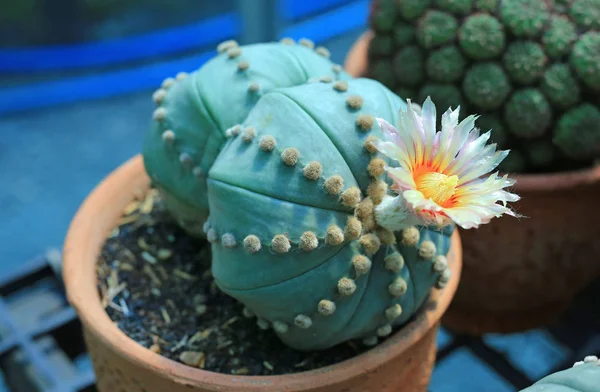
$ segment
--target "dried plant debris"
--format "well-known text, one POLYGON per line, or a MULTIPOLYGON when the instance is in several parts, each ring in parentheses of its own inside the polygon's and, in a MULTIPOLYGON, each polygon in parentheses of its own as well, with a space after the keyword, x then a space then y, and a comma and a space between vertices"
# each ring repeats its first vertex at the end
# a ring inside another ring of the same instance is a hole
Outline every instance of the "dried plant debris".
POLYGON ((195 239, 185 234, 167 212, 155 189, 127 206, 118 226, 110 234, 103 248, 97 267, 100 294, 108 315, 128 336, 153 352, 188 365, 220 373, 240 375, 271 375, 292 373, 319 368, 348 359, 366 350, 362 345, 356 345, 351 342, 342 344, 326 351, 310 353, 299 352, 284 345, 271 329, 262 330, 255 318, 243 311, 243 306, 217 289, 210 272, 210 246, 206 241, 195 239))

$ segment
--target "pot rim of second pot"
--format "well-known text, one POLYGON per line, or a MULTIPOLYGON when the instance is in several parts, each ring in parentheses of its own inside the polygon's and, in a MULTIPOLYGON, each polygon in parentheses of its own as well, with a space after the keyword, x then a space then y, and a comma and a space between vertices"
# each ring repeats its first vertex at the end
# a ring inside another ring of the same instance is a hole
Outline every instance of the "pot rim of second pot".
POLYGON ((458 229, 453 235, 451 252, 453 252, 451 267, 452 277, 443 291, 433 289, 428 301, 412 320, 380 344, 362 354, 326 367, 291 374, 266 376, 240 376, 223 374, 190 367, 152 352, 130 338, 114 324, 102 306, 97 287, 96 264, 98 255, 105 240, 118 221, 126 205, 136 197, 142 196, 149 188, 150 181, 144 169, 142 157, 137 155, 116 169, 91 192, 77 212, 70 225, 64 245, 63 262, 63 275, 69 302, 75 309, 84 327, 124 359, 156 372, 161 373, 179 383, 203 387, 212 390, 211 386, 239 388, 243 385, 260 385, 261 391, 281 390, 282 381, 292 390, 302 390, 306 377, 312 378, 311 387, 325 386, 337 380, 347 379, 379 366, 388 360, 399 355, 419 340, 438 323, 451 301, 457 288, 460 277, 462 258, 462 250, 458 229))

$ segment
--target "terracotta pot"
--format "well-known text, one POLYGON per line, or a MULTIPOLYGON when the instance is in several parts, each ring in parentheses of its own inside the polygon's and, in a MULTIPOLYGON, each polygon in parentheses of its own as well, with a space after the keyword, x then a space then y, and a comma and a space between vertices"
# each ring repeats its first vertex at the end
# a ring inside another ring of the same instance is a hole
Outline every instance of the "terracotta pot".
MULTIPOLYGON (((477 335, 488 332, 509 333, 545 325, 557 319, 571 302, 574 296, 600 275, 600 247, 598 223, 600 219, 600 210, 596 207, 600 199, 600 165, 585 170, 551 174, 529 175, 510 175, 518 181, 513 190, 523 198, 513 205, 517 212, 527 217, 522 219, 503 217, 475 230, 462 230, 464 261, 463 274, 455 297, 443 320, 444 325, 453 330, 477 335)), ((345 66, 349 73, 355 76, 367 74, 368 61, 367 50, 373 32, 365 32, 355 44, 347 57, 345 66)))
POLYGON ((368 62, 368 55, 367 55, 369 43, 374 34, 372 31, 368 30, 360 36, 350 50, 345 60, 344 67, 349 74, 355 77, 363 77, 367 74, 368 62))
POLYGON ((454 236, 449 257, 452 277, 444 291, 433 290, 431 299, 415 319, 385 341, 368 352, 332 366, 296 374, 279 376, 237 376, 215 373, 189 367, 156 354, 127 337, 110 319, 101 304, 97 288, 96 261, 106 237, 118 221, 126 205, 136 197, 142 196, 149 186, 149 180, 144 170, 141 156, 137 156, 118 169, 99 185, 82 205, 71 224, 64 247, 64 277, 69 301, 76 310, 83 324, 84 334, 96 372, 98 389, 102 392, 125 390, 129 392, 228 391, 319 391, 326 392, 377 391, 412 392, 425 391, 435 359, 436 349, 436 336, 441 316, 447 308, 458 284, 461 267, 461 245, 458 231, 454 236))

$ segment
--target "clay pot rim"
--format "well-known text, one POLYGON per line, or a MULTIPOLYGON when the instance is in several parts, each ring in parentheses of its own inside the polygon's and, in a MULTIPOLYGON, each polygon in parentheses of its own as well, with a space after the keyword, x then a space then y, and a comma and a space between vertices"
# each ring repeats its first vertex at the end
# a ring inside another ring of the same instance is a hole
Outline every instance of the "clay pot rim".
POLYGON ((452 276, 444 290, 432 290, 431 298, 426 305, 427 310, 419 312, 414 320, 385 341, 369 351, 339 363, 322 368, 288 375, 260 376, 236 376, 196 369, 153 353, 125 335, 111 320, 102 306, 97 289, 96 258, 105 239, 114 226, 125 206, 137 195, 141 195, 149 186, 149 180, 144 170, 142 157, 137 155, 125 163, 103 180, 86 199, 77 212, 70 225, 64 245, 63 275, 69 302, 75 309, 84 326, 103 343, 128 360, 153 371, 164 374, 180 383, 203 387, 209 390, 224 388, 260 387, 261 391, 277 391, 284 385, 291 390, 303 391, 307 387, 306 378, 311 378, 310 387, 325 386, 335 381, 349 378, 379 366, 383 362, 400 354, 419 340, 438 323, 451 302, 459 282, 462 262, 462 250, 458 229, 454 234, 452 240, 453 261, 451 265, 452 276))
MULTIPOLYGON (((577 170, 553 173, 535 174, 524 174, 520 173, 510 174, 510 177, 516 180, 516 184, 512 187, 516 193, 525 192, 539 192, 560 190, 589 185, 600 182, 600 163, 590 167, 577 170)), ((351 48, 345 60, 344 67, 351 76, 358 77, 356 76, 366 74, 368 42, 373 38, 374 34, 372 30, 366 30, 358 39, 351 48)))

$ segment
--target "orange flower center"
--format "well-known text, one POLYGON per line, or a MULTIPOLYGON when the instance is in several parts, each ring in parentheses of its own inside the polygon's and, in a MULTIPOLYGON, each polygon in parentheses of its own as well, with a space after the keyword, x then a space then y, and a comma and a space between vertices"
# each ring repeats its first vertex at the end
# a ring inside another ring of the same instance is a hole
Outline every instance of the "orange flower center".
POLYGON ((415 177, 415 182, 418 190, 428 199, 432 199, 434 202, 443 207, 448 207, 448 205, 453 203, 452 199, 455 193, 459 178, 455 175, 450 176, 436 172, 426 172, 415 177))

